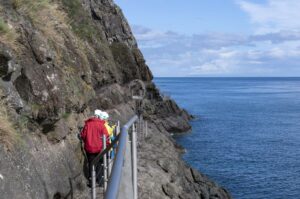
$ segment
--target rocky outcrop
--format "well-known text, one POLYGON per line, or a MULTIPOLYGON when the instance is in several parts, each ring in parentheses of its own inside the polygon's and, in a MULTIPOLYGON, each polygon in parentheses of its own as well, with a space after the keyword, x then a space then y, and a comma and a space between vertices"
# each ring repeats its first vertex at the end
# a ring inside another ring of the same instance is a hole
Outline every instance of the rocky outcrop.
POLYGON ((170 198, 174 199, 217 198, 230 198, 230 195, 224 188, 220 187, 205 176, 187 165, 181 159, 182 148, 175 145, 173 140, 167 132, 163 132, 157 128, 156 124, 151 124, 149 128, 150 133, 143 139, 141 139, 139 144, 140 148, 138 156, 140 163, 139 161, 138 171, 140 175, 138 176, 139 180, 138 184, 139 190, 143 190, 139 194, 139 198, 170 198))
POLYGON ((180 158, 181 149, 174 141, 169 133, 185 132, 191 128, 188 122, 191 118, 187 112, 179 107, 173 100, 162 97, 152 81, 152 74, 147 65, 128 24, 119 7, 110 0, 23 0, 0 0, 0 80, 1 100, 5 106, 0 107, 1 116, 10 128, 0 128, 0 196, 6 198, 88 198, 88 192, 83 174, 84 165, 79 143, 76 137, 79 128, 95 108, 107 110, 114 121, 119 120, 124 124, 134 113, 134 103, 128 94, 130 82, 136 79, 144 81, 147 91, 144 103, 144 118, 148 120, 150 129, 147 137, 139 137, 139 198, 230 198, 228 193, 201 174, 187 166, 180 158))

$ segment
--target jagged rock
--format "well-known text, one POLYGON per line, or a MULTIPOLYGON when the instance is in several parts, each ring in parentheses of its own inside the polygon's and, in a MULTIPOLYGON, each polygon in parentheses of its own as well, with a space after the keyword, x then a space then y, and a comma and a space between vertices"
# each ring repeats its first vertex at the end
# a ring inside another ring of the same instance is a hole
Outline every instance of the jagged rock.
POLYGON ((179 193, 178 188, 174 185, 170 183, 168 183, 163 185, 162 184, 162 188, 165 194, 171 198, 174 198, 179 195, 179 193))
POLYGON ((7 52, 3 51, 5 52, 0 52, 0 73, 1 77, 2 77, 8 74, 9 72, 9 62, 11 59, 10 55, 7 52))
POLYGON ((210 199, 210 195, 209 191, 207 187, 202 187, 204 188, 200 188, 200 195, 198 195, 202 198, 200 199, 210 199))
POLYGON ((194 180, 193 176, 191 172, 191 169, 187 168, 184 169, 186 180, 187 178, 187 181, 191 183, 195 181, 194 180))
POLYGON ((44 134, 46 134, 49 141, 55 143, 59 142, 64 139, 66 139, 67 135, 70 133, 70 129, 65 119, 60 119, 60 120, 54 123, 46 124, 43 125, 43 130, 42 130, 44 134))
POLYGON ((55 194, 59 194, 63 197, 71 199, 71 195, 79 197, 76 198, 88 198, 89 194, 88 190, 85 186, 85 181, 82 175, 80 175, 82 167, 72 151, 74 139, 70 139, 55 145, 51 145, 45 138, 41 139, 29 135, 23 138, 25 143, 21 143, 16 147, 21 150, 17 150, 11 154, 8 154, 3 151, 1 146, 0 155, 1 159, 0 172, 4 179, 0 183, 1 198, 53 198, 55 194))
POLYGON ((97 97, 91 101, 90 102, 90 106, 96 108, 96 107, 107 110, 108 109, 112 109, 117 105, 123 103, 125 100, 126 102, 126 95, 123 88, 119 85, 117 84, 113 84, 109 86, 107 86, 97 91, 97 97))
POLYGON ((20 111, 24 106, 24 104, 19 94, 11 82, 5 82, 0 80, 0 84, 4 91, 5 95, 7 99, 7 100, 13 109, 14 108, 16 111, 20 111))
POLYGON ((160 158, 162 159, 157 160, 157 163, 164 171, 172 173, 175 173, 177 169, 177 165, 175 161, 171 159, 164 158, 160 158))
MULTIPOLYGON (((170 198, 209 198, 213 196, 214 192, 210 193, 211 188, 215 187, 216 192, 223 198, 231 198, 228 193, 224 194, 224 190, 194 169, 188 168, 181 160, 181 158, 177 151, 176 147, 172 140, 166 134, 157 133, 158 130, 155 124, 150 125, 151 135, 141 142, 138 152, 138 156, 140 161, 138 167, 139 171, 142 175, 138 176, 139 180, 139 190, 143 190, 142 193, 149 193, 153 190, 157 190, 155 195, 151 195, 151 198, 162 198, 162 194, 166 195, 170 198), (174 192, 173 187, 177 187, 174 192), (162 192, 160 192, 160 184, 161 188, 162 192)), ((139 194, 140 198, 147 198, 150 194, 145 195, 139 194)))
POLYGON ((162 122, 162 124, 167 131, 175 133, 185 132, 191 129, 191 128, 187 120, 182 119, 182 117, 178 116, 174 115, 176 116, 172 116, 165 118, 162 122))
POLYGON ((5 81, 10 81, 13 73, 19 70, 20 68, 20 67, 18 64, 17 65, 13 59, 12 53, 5 47, 4 46, 0 44, 0 77, 5 81))
POLYGON ((29 42, 36 60, 39 64, 43 64, 47 62, 51 62, 54 58, 54 53, 50 48, 47 43, 47 39, 41 35, 38 31, 34 31, 31 36, 30 38, 30 42, 29 42))
POLYGON ((206 176, 205 176, 201 174, 196 170, 193 168, 191 168, 191 172, 193 176, 193 178, 196 183, 204 183, 209 180, 208 179, 206 176))
POLYGON ((125 42, 128 46, 132 47, 137 45, 127 21, 123 15, 119 7, 118 7, 110 0, 106 1, 102 1, 92 0, 91 3, 91 10, 93 15, 95 19, 100 21, 106 30, 106 34, 108 38, 107 38, 110 43, 113 42, 125 42))

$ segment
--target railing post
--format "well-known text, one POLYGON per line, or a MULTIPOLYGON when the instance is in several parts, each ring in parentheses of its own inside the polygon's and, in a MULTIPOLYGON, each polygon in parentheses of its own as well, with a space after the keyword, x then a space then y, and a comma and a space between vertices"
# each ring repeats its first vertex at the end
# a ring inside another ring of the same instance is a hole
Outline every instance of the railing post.
POLYGON ((107 180, 109 178, 111 170, 111 150, 109 150, 107 154, 107 180))
MULTIPOLYGON (((138 119, 136 131, 138 132, 142 132, 142 124, 143 120, 142 116, 139 116, 139 119, 138 119)), ((140 133, 140 135, 141 135, 141 134, 140 133)))
MULTIPOLYGON (((107 186, 107 154, 104 154, 103 159, 103 171, 104 187, 104 191, 106 190, 107 186)), ((103 135, 103 150, 107 149, 106 148, 106 137, 107 136, 103 135)))
POLYGON ((137 142, 136 135, 136 129, 135 124, 133 124, 132 129, 132 143, 131 141, 132 149, 132 167, 133 183, 134 199, 137 199, 138 194, 137 193, 137 150, 136 145, 137 147, 136 142, 137 142))
POLYGON ((116 134, 118 135, 120 132, 120 128, 121 130, 120 125, 120 121, 118 121, 117 124, 116 134))
MULTIPOLYGON (((115 130, 115 136, 118 136, 120 133, 120 128, 121 130, 120 125, 120 121, 117 121, 117 124, 115 130)), ((117 149, 114 147, 113 146, 114 156, 115 156, 117 152, 117 149)))
POLYGON ((95 166, 93 163, 92 168, 92 172, 91 170, 92 178, 92 190, 91 188, 92 192, 92 199, 96 199, 96 173, 95 166))

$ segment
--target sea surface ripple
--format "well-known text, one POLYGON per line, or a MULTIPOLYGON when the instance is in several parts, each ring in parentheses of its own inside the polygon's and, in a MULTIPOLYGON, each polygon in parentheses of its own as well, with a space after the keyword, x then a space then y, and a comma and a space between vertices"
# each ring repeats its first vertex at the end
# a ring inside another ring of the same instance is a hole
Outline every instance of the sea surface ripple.
POLYGON ((188 150, 183 157, 189 164, 207 175, 220 185, 226 187, 235 199, 300 199, 300 78, 154 78, 155 83, 165 95, 171 96, 178 104, 186 109, 197 118, 192 123, 193 131, 189 134, 176 136, 176 140, 188 150))

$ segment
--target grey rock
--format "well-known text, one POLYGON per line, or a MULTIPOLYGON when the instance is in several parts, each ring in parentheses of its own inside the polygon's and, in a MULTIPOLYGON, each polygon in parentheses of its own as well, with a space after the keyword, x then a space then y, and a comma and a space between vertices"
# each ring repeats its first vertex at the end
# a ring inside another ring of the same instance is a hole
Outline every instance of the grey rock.
POLYGON ((178 194, 179 196, 178 189, 175 187, 176 186, 170 183, 168 183, 163 185, 162 184, 162 188, 165 194, 171 198, 175 198, 178 194))
POLYGON ((81 166, 78 160, 70 150, 71 140, 70 138, 63 143, 51 146, 45 139, 37 137, 36 135, 31 135, 31 137, 22 138, 25 140, 31 139, 23 145, 18 146, 19 150, 11 153, 11 154, 4 152, 1 146, 0 153, 2 163, 0 166, 0 172, 3 177, 2 182, 0 182, 0 187, 1 197, 6 198, 22 198, 26 199, 37 198, 53 198, 55 194, 59 194, 66 198, 71 193, 75 195, 79 194, 80 198, 84 198, 88 197, 88 189, 81 185, 84 181, 83 176, 78 173, 81 169, 81 166), (81 186, 82 190, 77 188, 81 186))
MULTIPOLYGON (((20 71, 20 67, 15 61, 13 58, 12 52, 6 47, 0 44, 0 77, 5 81, 10 81, 14 72, 18 72, 20 71)), ((14 75, 13 80, 14 80, 16 75, 14 75)))
POLYGON ((177 165, 175 161, 171 159, 165 158, 160 158, 162 159, 158 159, 157 162, 157 163, 164 171, 172 173, 175 173, 177 169, 177 165))
POLYGON ((31 34, 30 41, 31 42, 29 42, 32 49, 32 51, 36 60, 39 64, 43 64, 47 62, 51 62, 54 58, 55 56, 53 51, 52 51, 47 43, 47 39, 46 38, 42 36, 42 34, 37 31, 35 31, 31 34))
POLYGON ((4 91, 5 95, 7 99, 7 100, 11 106, 13 108, 17 111, 20 111, 24 106, 24 104, 19 94, 11 82, 8 82, 0 80, 0 84, 4 91))
POLYGON ((191 169, 187 168, 184 169, 185 175, 185 176, 187 180, 189 183, 193 183, 194 181, 194 179, 192 173, 191 174, 191 169))
POLYGON ((208 179, 208 178, 201 174, 196 170, 193 168, 191 168, 191 172, 193 176, 195 182, 198 183, 203 183, 209 180, 208 179))

